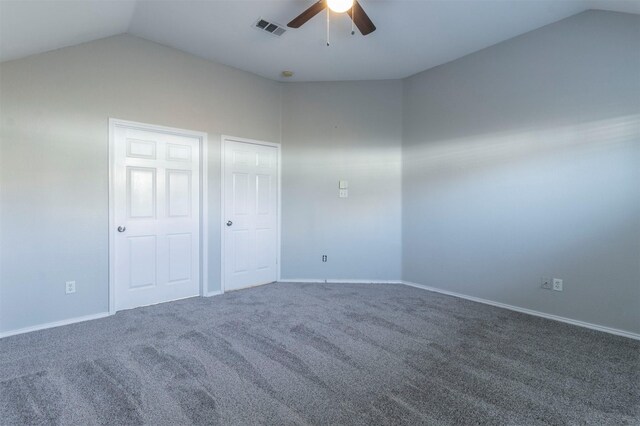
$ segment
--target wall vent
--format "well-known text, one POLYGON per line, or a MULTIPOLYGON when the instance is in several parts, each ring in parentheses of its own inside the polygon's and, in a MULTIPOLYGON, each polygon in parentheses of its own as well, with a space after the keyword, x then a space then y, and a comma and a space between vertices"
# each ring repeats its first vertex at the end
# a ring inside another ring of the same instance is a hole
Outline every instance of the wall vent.
POLYGON ((280 36, 286 32, 286 29, 280 25, 266 20, 260 17, 254 24, 254 28, 259 30, 264 31, 275 36, 280 36))

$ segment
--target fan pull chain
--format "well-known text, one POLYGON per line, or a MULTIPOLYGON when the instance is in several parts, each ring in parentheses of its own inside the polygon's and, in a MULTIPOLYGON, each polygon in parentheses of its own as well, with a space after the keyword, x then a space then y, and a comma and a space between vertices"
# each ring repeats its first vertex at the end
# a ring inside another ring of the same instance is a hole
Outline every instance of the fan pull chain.
POLYGON ((328 7, 326 8, 327 12, 326 24, 326 29, 327 35, 326 33, 327 38, 326 45, 329 46, 330 46, 329 29, 330 31, 330 11, 328 7))
POLYGON ((354 27, 355 23, 355 0, 352 6, 351 17, 351 35, 354 35, 355 33, 354 27))

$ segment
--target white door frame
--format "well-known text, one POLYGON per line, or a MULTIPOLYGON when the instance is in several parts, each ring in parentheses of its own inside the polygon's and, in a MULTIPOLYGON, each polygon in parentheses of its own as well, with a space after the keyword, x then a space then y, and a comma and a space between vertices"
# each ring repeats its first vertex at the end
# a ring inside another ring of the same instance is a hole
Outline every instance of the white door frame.
POLYGON ((281 278, 281 163, 281 144, 252 139, 236 137, 222 134, 221 139, 221 204, 220 225, 221 235, 221 288, 220 293, 225 293, 225 233, 225 192, 226 188, 225 181, 225 172, 226 158, 225 153, 227 141, 234 142, 238 142, 277 148, 277 160, 278 164, 277 171, 277 183, 276 188, 277 196, 276 207, 277 211, 276 254, 276 278, 278 282, 281 278))
POLYGON ((206 296, 208 289, 208 245, 206 239, 208 235, 208 214, 207 191, 208 172, 207 167, 208 150, 207 141, 207 133, 203 132, 182 129, 149 124, 117 119, 109 118, 109 242, 109 314, 113 315, 115 311, 115 240, 116 236, 115 207, 115 128, 118 127, 190 137, 198 139, 200 150, 200 209, 199 215, 200 223, 200 260, 200 296, 206 296))

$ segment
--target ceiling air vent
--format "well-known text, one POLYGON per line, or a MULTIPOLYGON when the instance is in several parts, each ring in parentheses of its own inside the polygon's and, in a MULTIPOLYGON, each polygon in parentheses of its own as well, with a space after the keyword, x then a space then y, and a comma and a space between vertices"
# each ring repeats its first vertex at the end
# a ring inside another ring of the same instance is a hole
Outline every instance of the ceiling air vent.
POLYGON ((285 28, 278 24, 270 22, 260 17, 255 23, 254 28, 261 30, 276 36, 280 36, 286 32, 285 28))

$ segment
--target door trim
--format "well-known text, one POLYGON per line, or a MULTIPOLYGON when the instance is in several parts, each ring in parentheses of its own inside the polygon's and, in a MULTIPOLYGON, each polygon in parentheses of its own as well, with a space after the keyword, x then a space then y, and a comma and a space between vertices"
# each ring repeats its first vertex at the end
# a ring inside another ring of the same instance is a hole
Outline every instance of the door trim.
POLYGON ((225 291, 225 193, 225 153, 227 141, 244 143, 272 147, 276 148, 278 165, 277 170, 277 183, 276 188, 277 194, 276 207, 277 219, 276 224, 277 228, 276 233, 276 280, 279 281, 281 277, 281 201, 281 184, 282 180, 281 175, 282 164, 281 157, 281 144, 252 139, 236 137, 228 135, 221 135, 220 160, 221 168, 221 208, 220 212, 221 252, 221 285, 220 291, 215 294, 223 294, 225 291))
POLYGON ((115 314, 115 240, 116 234, 115 225, 115 148, 115 127, 121 127, 189 137, 199 139, 200 155, 200 210, 199 214, 200 230, 199 240, 200 251, 199 255, 200 265, 200 296, 207 296, 208 286, 208 247, 207 241, 208 233, 208 204, 207 199, 208 183, 208 173, 207 162, 208 154, 207 133, 177 128, 156 125, 124 120, 109 117, 109 201, 109 228, 108 237, 109 241, 108 258, 108 275, 109 295, 108 306, 110 315, 115 314))

